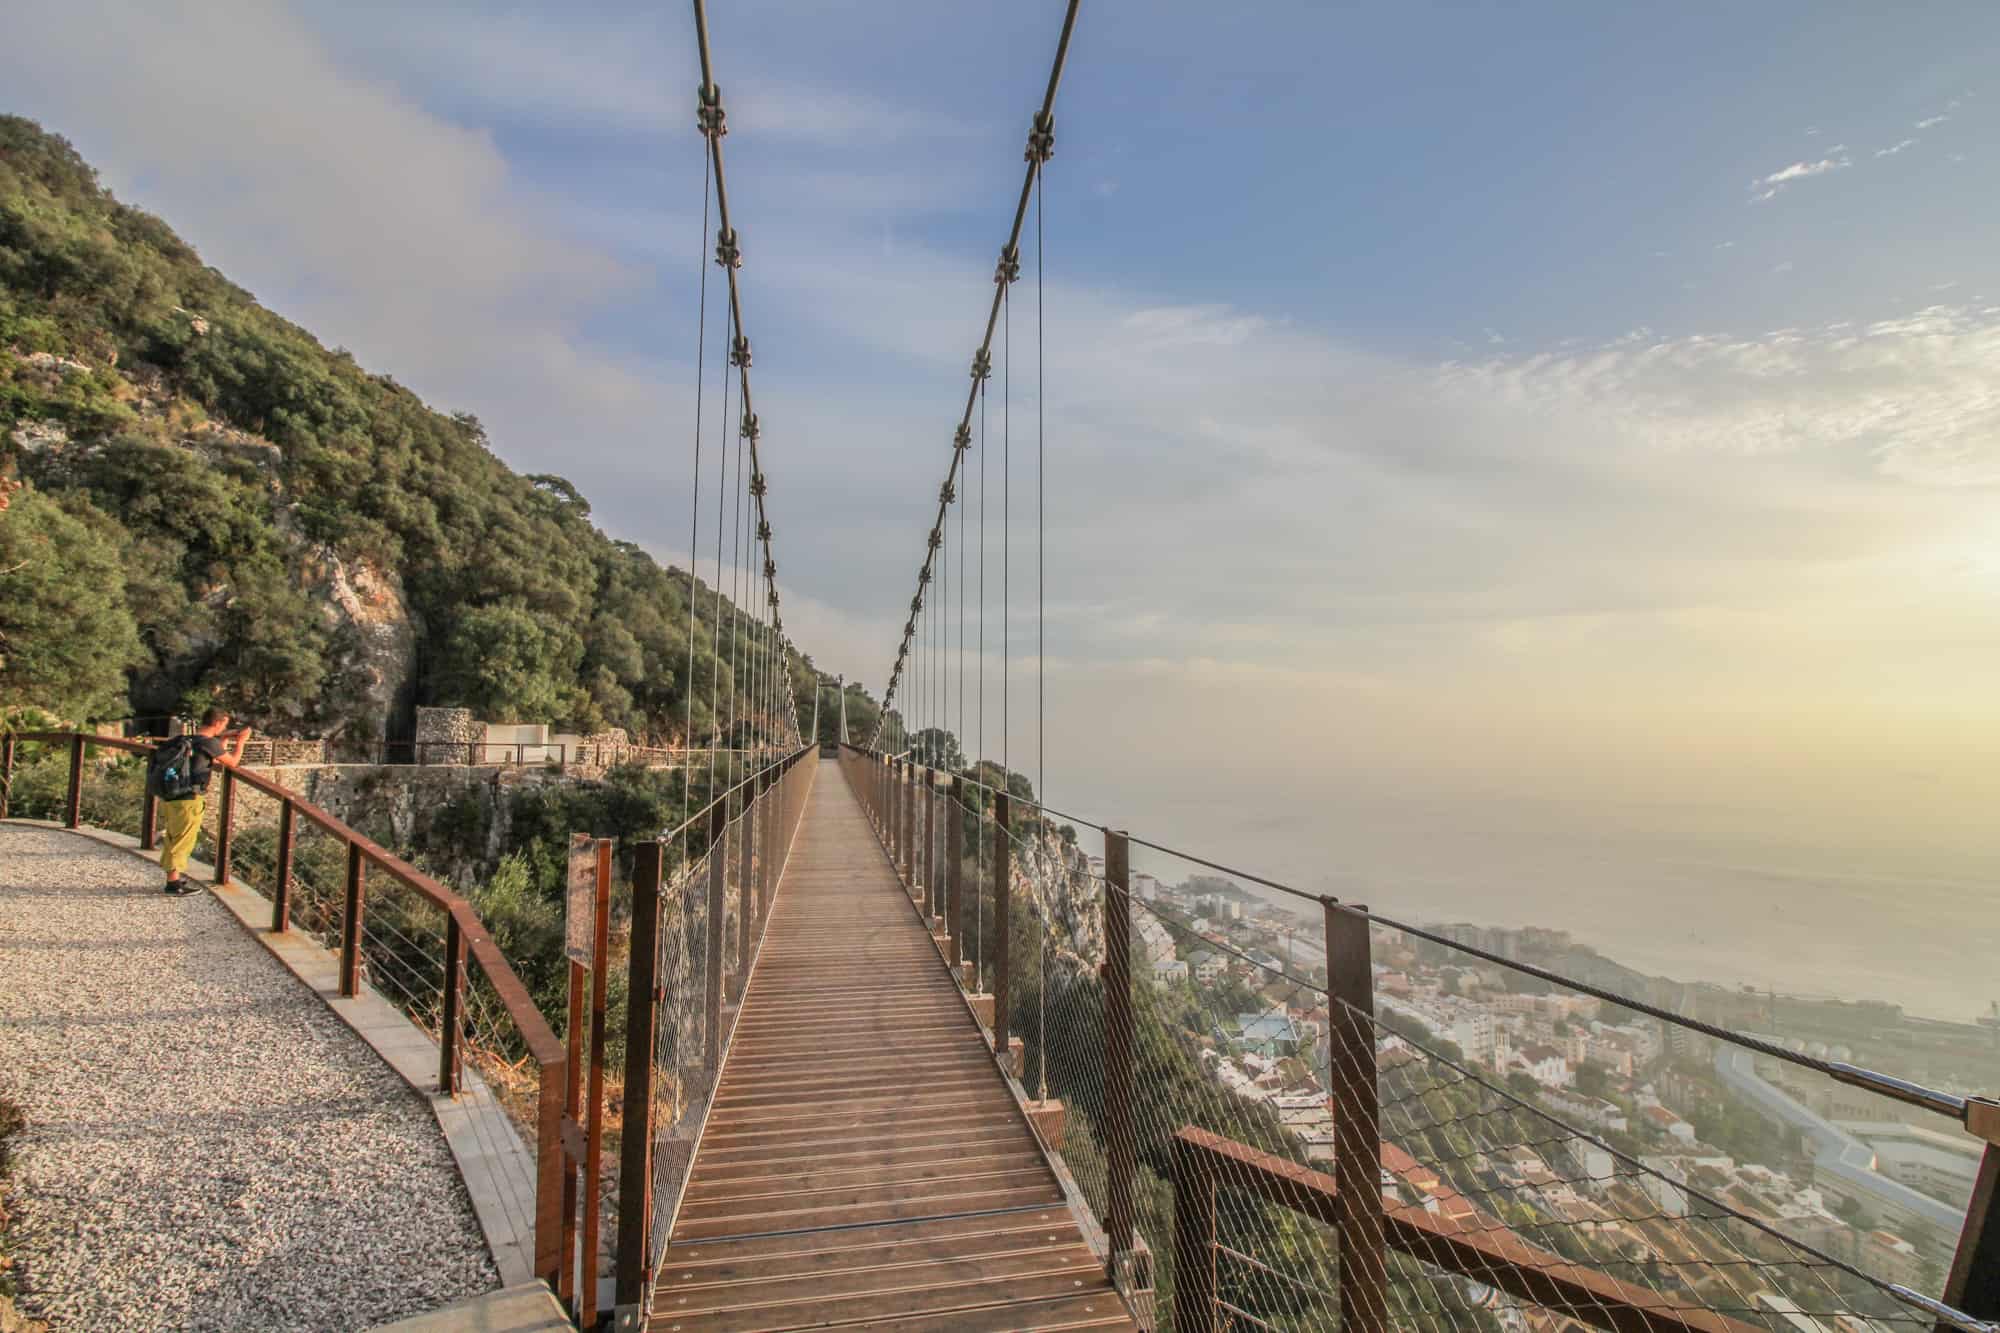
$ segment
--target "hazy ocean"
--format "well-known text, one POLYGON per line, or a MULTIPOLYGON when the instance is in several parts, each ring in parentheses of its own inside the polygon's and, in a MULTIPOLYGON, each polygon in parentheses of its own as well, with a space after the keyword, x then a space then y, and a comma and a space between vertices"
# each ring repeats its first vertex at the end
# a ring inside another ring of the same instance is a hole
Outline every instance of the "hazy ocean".
MULTIPOLYGON (((1801 841, 1745 834, 1664 834, 1619 829, 1582 834, 1529 825, 1465 829, 1449 817, 1360 819, 1334 826, 1287 820, 1233 821, 1210 808, 1191 820, 1161 811, 1156 818, 1185 832, 1160 839, 1316 892, 1330 892, 1414 922, 1463 919, 1487 925, 1559 927, 1608 957, 1647 973, 1808 995, 1888 1000, 1915 1014, 1969 1021, 2000 999, 2000 860, 1950 859, 1934 853, 1841 848, 1832 829, 1823 840, 1801 841)), ((1176 879, 1197 868, 1155 856, 1140 856, 1139 866, 1176 879)))

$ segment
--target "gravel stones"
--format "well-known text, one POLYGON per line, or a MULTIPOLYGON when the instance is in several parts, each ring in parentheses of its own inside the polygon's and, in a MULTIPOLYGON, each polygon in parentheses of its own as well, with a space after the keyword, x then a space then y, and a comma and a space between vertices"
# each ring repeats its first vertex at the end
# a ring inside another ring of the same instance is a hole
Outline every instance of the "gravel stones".
POLYGON ((130 854, 57 830, 0 824, 0 1087, 23 1107, 30 1125, 16 1141, 14 1245, 23 1265, 21 1311, 60 1328, 361 1330, 496 1287, 499 1281, 452 1157, 428 1105, 206 893, 178 900, 161 894, 159 875, 130 854))

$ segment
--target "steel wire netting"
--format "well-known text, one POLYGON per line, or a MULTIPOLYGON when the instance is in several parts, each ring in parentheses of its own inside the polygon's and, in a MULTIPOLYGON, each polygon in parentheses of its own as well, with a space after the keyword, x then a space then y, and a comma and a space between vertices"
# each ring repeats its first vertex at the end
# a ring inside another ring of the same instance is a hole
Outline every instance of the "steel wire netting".
MULTIPOLYGON (((1545 1109, 1539 1087, 1513 1086, 1365 1014, 1378 1068, 1360 1070, 1332 1037, 1334 1020, 1354 1021, 1354 1011, 1329 1000, 1319 966, 1258 959, 1163 905, 1130 899, 1133 1080, 1127 1130, 1107 1117, 1101 874, 1050 824, 1027 823, 1008 838, 1014 858, 1012 1029, 1024 1042, 1023 1091, 1064 1104, 1057 1154, 1076 1196, 1101 1228, 1110 1217, 1110 1150, 1120 1146, 1132 1157, 1137 1286, 1149 1276, 1162 1327, 1173 1327, 1174 1136, 1190 1125, 1269 1156, 1271 1170, 1302 1168, 1330 1177, 1335 1159, 1334 1095, 1371 1076, 1381 1135, 1383 1208, 1404 1222, 1385 1257, 1389 1326, 1517 1330, 1599 1326, 1631 1309, 1725 1317, 1751 1329, 1934 1327, 1938 1313, 1840 1253, 1855 1231, 1828 1211, 1798 1204, 1777 1173, 1740 1165, 1725 1174, 1682 1159, 1644 1160, 1545 1109), (1524 1299, 1524 1272, 1574 1282, 1559 1298, 1524 1299)), ((1313 1219, 1325 1200, 1274 1203, 1287 1191, 1264 1171, 1223 1167, 1216 1177, 1214 1306, 1224 1326, 1331 1329, 1339 1324, 1339 1247, 1332 1228, 1313 1219)))
MULTIPOLYGON (((1343 1014, 1367 1025, 1377 1048, 1384 1201, 1392 1216, 1410 1219, 1401 1253, 1418 1263, 1392 1272, 1392 1300, 1412 1312, 1439 1272, 1449 1272, 1476 1307, 1490 1311, 1534 1309, 1505 1292, 1524 1270, 1554 1274, 1579 1270, 1617 1283, 1598 1300, 1579 1292, 1561 1312, 1594 1324, 1620 1298, 1642 1309, 1707 1311, 1755 1327, 1794 1330, 1800 1318, 1856 1327, 1931 1327, 1936 1317, 1905 1302, 1890 1286, 1826 1252, 1838 1225, 1831 1217, 1780 1213, 1719 1170, 1638 1159, 1534 1105, 1532 1090, 1513 1088, 1343 1005, 1343 1014), (1466 1262, 1468 1247, 1487 1258, 1466 1262)), ((1363 1078, 1363 1071, 1335 1064, 1334 1079, 1363 1078)))
POLYGON ((713 1094, 717 1070, 707 1067, 703 1004, 707 986, 709 853, 675 868, 661 888, 654 1041, 651 1121, 657 1145, 653 1161, 651 1258, 656 1265, 665 1248, 676 1205, 692 1163, 694 1140, 713 1094))

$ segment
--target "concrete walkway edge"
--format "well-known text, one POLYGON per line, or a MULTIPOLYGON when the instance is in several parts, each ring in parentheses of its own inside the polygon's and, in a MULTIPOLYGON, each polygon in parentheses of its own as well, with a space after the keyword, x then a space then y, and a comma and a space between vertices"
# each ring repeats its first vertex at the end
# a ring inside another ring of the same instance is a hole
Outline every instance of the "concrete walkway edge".
POLYGON ((553 1292, 543 1283, 537 1281, 507 1287, 495 1293, 451 1304, 435 1311, 377 1327, 369 1333, 544 1333, 574 1329, 553 1292))

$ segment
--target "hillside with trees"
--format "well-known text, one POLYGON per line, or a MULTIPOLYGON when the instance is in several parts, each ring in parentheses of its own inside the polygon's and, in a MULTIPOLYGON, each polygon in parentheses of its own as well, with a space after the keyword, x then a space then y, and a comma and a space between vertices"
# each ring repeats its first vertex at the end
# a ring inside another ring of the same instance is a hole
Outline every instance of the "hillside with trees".
MULTIPOLYGON (((724 599, 719 640, 713 591, 592 526, 588 501, 560 476, 516 474, 494 455, 476 418, 431 410, 414 393, 268 310, 208 265, 160 220, 115 200, 69 143, 22 118, 0 117, 0 582, 0 710, 38 707, 73 721, 171 715, 219 701, 271 733, 371 740, 404 735, 415 704, 463 705, 486 719, 552 723, 584 731, 623 726, 636 739, 672 743, 685 731, 689 693, 696 739, 709 734, 711 697, 731 716, 731 662, 751 659, 750 622, 724 599), (691 677, 688 656, 690 594, 700 605, 691 677)), ((786 654, 806 722, 818 673, 793 649, 786 654)))

